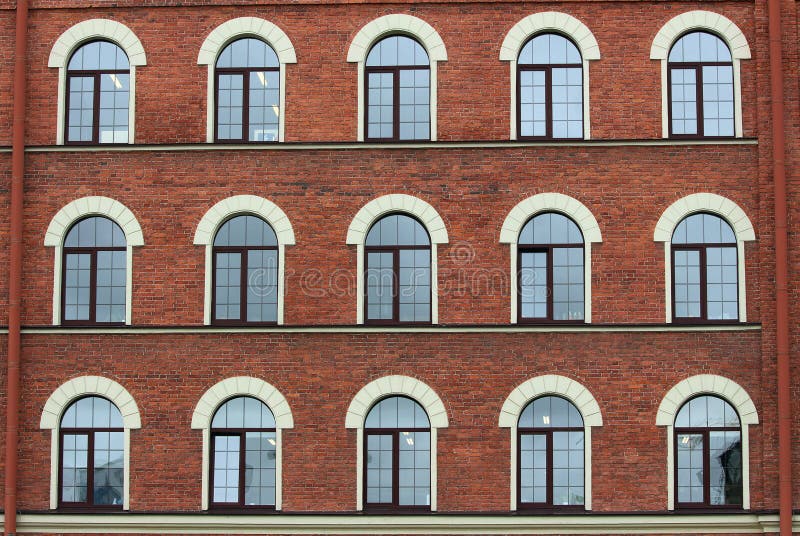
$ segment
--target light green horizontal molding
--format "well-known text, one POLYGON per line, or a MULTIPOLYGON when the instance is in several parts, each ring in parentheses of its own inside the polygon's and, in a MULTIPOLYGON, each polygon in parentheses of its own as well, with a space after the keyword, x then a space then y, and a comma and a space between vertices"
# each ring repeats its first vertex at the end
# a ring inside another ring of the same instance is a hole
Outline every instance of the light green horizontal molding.
MULTIPOLYGON (((199 514, 154 514, 150 515, 130 514, 21 514, 17 520, 17 532, 22 533, 83 533, 192 534, 203 533, 226 534, 261 534, 266 533, 301 534, 321 533, 332 534, 615 534, 694 533, 774 533, 779 531, 779 519, 777 515, 740 514, 670 515, 586 515, 574 516, 430 515, 387 516, 371 515, 213 515, 199 514)), ((800 531, 800 516, 793 516, 793 531, 800 531)))
MULTIPOLYGON (((708 325, 703 326, 669 325, 637 325, 631 326, 619 325, 597 326, 521 326, 517 325, 501 326, 460 326, 394 327, 338 326, 272 327, 164 327, 150 328, 146 327, 134 328, 127 327, 57 328, 22 328, 22 334, 50 335, 114 334, 190 334, 229 333, 276 333, 280 334, 303 333, 340 333, 345 334, 360 333, 364 334, 377 333, 614 333, 637 332, 694 332, 761 331, 762 327, 758 324, 708 325)), ((0 333, 8 333, 8 329, 3 329, 0 333)))
MULTIPOLYGON (((253 151, 372 150, 445 149, 460 149, 561 147, 619 147, 642 146, 683 146, 758 145, 758 139, 744 138, 724 140, 675 140, 663 139, 641 140, 582 140, 562 142, 534 142, 506 141, 472 142, 468 141, 411 143, 390 143, 384 144, 355 142, 351 143, 282 143, 237 145, 237 144, 156 144, 100 146, 28 146, 25 151, 31 153, 78 152, 115 152, 202 151, 253 151)), ((0 148, 0 153, 5 152, 11 153, 11 148, 0 148)))

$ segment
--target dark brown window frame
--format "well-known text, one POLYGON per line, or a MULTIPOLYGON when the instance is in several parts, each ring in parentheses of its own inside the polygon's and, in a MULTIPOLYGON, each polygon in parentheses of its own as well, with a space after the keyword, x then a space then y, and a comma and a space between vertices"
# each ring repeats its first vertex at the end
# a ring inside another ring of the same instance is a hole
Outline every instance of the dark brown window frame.
POLYGON ((676 244, 672 242, 670 256, 671 267, 671 295, 672 317, 673 323, 690 324, 702 323, 707 324, 734 324, 739 322, 738 307, 741 297, 741 290, 738 279, 739 263, 738 247, 736 243, 696 243, 676 244), (707 312, 708 307, 707 296, 707 266, 706 257, 708 248, 728 248, 736 251, 737 259, 737 319, 709 319, 707 312), (700 317, 676 317, 676 306, 675 297, 676 293, 675 268, 675 251, 699 251, 700 291, 700 317))
MULTIPOLYGON (((90 326, 94 325, 109 326, 120 326, 125 325, 125 321, 121 322, 98 322, 96 319, 96 313, 97 305, 96 300, 97 278, 97 255, 99 252, 116 251, 122 251, 127 253, 127 246, 120 247, 63 247, 61 277, 62 275, 61 290, 61 325, 90 326), (66 320, 65 316, 66 308, 66 297, 67 257, 71 254, 87 254, 91 255, 90 264, 90 282, 89 319, 85 320, 66 320)), ((127 281, 128 276, 126 264, 126 312, 128 307, 127 300, 128 299, 127 290, 128 286, 127 281)), ((70 229, 74 228, 79 222, 76 222, 70 229)))
MULTIPOLYGON (((211 304, 211 325, 246 326, 266 326, 277 325, 277 320, 272 322, 264 321, 246 321, 247 305, 247 294, 248 252, 259 250, 276 250, 277 265, 276 270, 280 277, 280 251, 278 246, 218 246, 212 245, 212 276, 211 291, 212 295, 211 304), (240 273, 240 319, 216 319, 216 290, 217 268, 217 253, 239 253, 241 258, 240 273)), ((278 301, 282 298, 277 296, 278 301)), ((268 222, 263 222, 269 226, 268 222)))
MULTIPOLYGON (((431 427, 426 428, 364 428, 364 461, 362 470, 363 476, 364 507, 370 511, 417 512, 431 512, 431 505, 399 505, 399 456, 400 450, 399 446, 400 436, 403 432, 416 433, 426 433, 431 434, 431 427), (367 503, 368 491, 368 457, 369 453, 368 440, 369 436, 392 436, 392 503, 367 503)), ((431 458, 436 455, 431 444, 430 454, 431 458)), ((434 494, 430 479, 428 483, 430 493, 434 494)), ((429 462, 429 472, 433 464, 429 462)))
POLYGON ((364 324, 381 325, 432 325, 433 293, 432 247, 428 246, 364 246, 364 297, 364 324), (430 262, 428 268, 431 279, 429 295, 429 321, 399 321, 400 304, 399 295, 399 288, 400 252, 404 250, 428 250, 430 262), (392 319, 370 319, 368 315, 369 300, 367 283, 370 269, 369 254, 373 252, 393 252, 392 273, 393 286, 392 291, 392 319))
MULTIPOLYGON (((246 433, 250 432, 261 433, 276 433, 276 453, 277 451, 277 428, 211 428, 210 435, 209 494, 209 509, 218 510, 252 510, 275 511, 277 505, 244 505, 245 492, 246 454, 246 433), (238 503, 214 502, 215 440, 218 436, 240 437, 239 465, 238 469, 239 473, 238 503)), ((279 484, 277 480, 277 458, 276 461, 276 491, 279 484)))
POLYGON ((553 250, 561 248, 582 249, 585 260, 585 240, 582 244, 517 244, 517 322, 521 324, 586 324, 586 290, 585 286, 586 270, 585 261, 583 266, 584 306, 584 318, 579 320, 557 320, 553 318, 553 280, 554 276, 553 263, 553 250), (547 256, 547 318, 522 317, 522 254, 527 253, 540 253, 545 252, 547 256))
MULTIPOLYGON (((517 506, 518 510, 547 510, 570 511, 581 511, 585 510, 585 504, 577 505, 553 505, 553 432, 579 432, 584 433, 584 461, 585 459, 585 427, 517 427, 517 480, 516 484, 517 506), (545 503, 527 502, 521 502, 521 492, 522 450, 521 445, 523 435, 544 435, 546 439, 547 475, 547 499, 545 503)), ((584 491, 586 488, 586 468, 584 462, 584 491)))
MULTIPOLYGON (((124 428, 72 428, 60 427, 59 432, 59 456, 58 479, 58 505, 59 509, 79 510, 102 511, 121 511, 123 508, 123 504, 115 505, 96 505, 93 503, 94 495, 94 488, 93 484, 94 476, 94 433, 116 432, 120 432, 124 433, 124 428), (87 502, 65 502, 62 500, 63 486, 63 461, 64 435, 85 435, 88 437, 87 454, 87 502)), ((123 494, 125 484, 123 481, 123 494)))
MULTIPOLYGON (((399 134, 400 128, 400 72, 409 70, 413 71, 418 70, 428 70, 430 73, 430 58, 427 66, 365 66, 364 79, 364 140, 371 142, 406 142, 411 143, 429 141, 431 140, 431 124, 430 113, 428 122, 429 134, 428 139, 401 139, 399 134), (375 138, 369 136, 369 75, 372 73, 388 73, 393 73, 393 118, 392 120, 393 134, 391 138, 387 138, 379 137, 375 138)), ((428 86, 429 98, 428 106, 430 110, 432 104, 431 99, 431 80, 429 75, 429 82, 428 86)), ((418 42, 418 41, 411 36, 403 36, 418 42)))
MULTIPOLYGON (((127 142, 103 143, 99 142, 100 114, 100 99, 101 77, 104 75, 115 74, 130 75, 130 69, 126 70, 69 70, 68 68, 66 77, 65 98, 64 141, 65 145, 127 145, 127 142), (69 138, 69 131, 70 125, 69 121, 70 101, 70 83, 72 78, 94 78, 94 91, 92 136, 92 140, 79 140, 71 141, 69 138)), ((128 113, 130 113, 130 99, 128 105, 128 113)), ((130 123, 127 130, 130 134, 130 123)), ((129 96, 131 90, 129 80, 129 96)))
MULTIPOLYGON (((734 89, 736 82, 735 78, 736 74, 733 70, 733 61, 727 62, 670 62, 667 55, 667 83, 668 105, 668 132, 670 138, 681 139, 728 139, 735 138, 735 132, 736 110, 734 105, 734 134, 727 136, 704 136, 704 129, 702 77, 703 67, 724 66, 731 66, 732 72, 734 89), (694 69, 696 77, 696 108, 697 134, 673 134, 672 110, 673 106, 672 95, 672 70, 688 70, 694 69)), ((676 39, 670 49, 681 39, 690 33, 705 33, 721 39, 718 35, 711 32, 692 30, 683 34, 676 39)))
MULTIPOLYGON (((260 72, 280 72, 280 67, 225 68, 220 68, 215 65, 214 80, 215 85, 214 96, 214 142, 222 144, 260 144, 279 143, 278 137, 272 141, 263 141, 249 140, 249 77, 251 73, 260 72), (219 116, 219 93, 220 89, 219 78, 221 74, 224 75, 241 75, 243 80, 242 113, 242 138, 219 138, 218 134, 219 132, 218 124, 219 116)), ((280 85, 279 87, 279 115, 282 114, 282 104, 280 101, 280 85)), ((226 47, 233 43, 231 41, 226 47)), ((279 116, 279 126, 280 124, 280 115, 279 116)))
MULTIPOLYGON (((574 138, 553 138, 552 85, 552 70, 560 68, 581 68, 582 80, 581 86, 583 91, 583 63, 572 64, 568 63, 562 64, 521 64, 517 60, 516 85, 516 119, 517 139, 522 140, 569 140, 584 139, 585 117, 584 108, 582 108, 581 136, 574 138), (521 114, 521 75, 522 71, 540 71, 545 72, 545 99, 546 121, 546 134, 542 136, 521 136, 522 119, 521 114)), ((562 37, 571 43, 580 53, 580 49, 569 36, 556 32, 542 32, 533 36, 524 43, 519 52, 532 40, 543 35, 551 34, 562 37)), ((582 107, 586 107, 583 99, 586 95, 582 95, 582 107)))
MULTIPOLYGON (((744 506, 735 504, 727 505, 716 505, 710 504, 710 453, 709 432, 739 432, 740 442, 742 441, 742 434, 741 417, 733 406, 727 400, 715 395, 705 394, 687 399, 680 407, 678 414, 693 398, 711 397, 720 399, 733 408, 740 423, 738 427, 723 426, 719 427, 674 427, 673 433, 674 485, 673 489, 676 509, 735 510, 742 510, 744 506), (702 503, 680 502, 678 498, 679 481, 678 476, 678 438, 679 434, 688 434, 703 435, 703 493, 704 499, 702 503)), ((743 489, 746 484, 743 477, 742 485, 743 489)), ((744 449, 744 443, 741 448, 744 449)))

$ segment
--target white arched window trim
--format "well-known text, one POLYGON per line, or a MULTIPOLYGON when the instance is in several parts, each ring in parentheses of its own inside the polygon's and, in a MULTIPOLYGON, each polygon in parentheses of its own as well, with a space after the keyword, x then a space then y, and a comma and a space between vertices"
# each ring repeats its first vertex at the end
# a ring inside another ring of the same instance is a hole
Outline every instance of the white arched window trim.
POLYGON ((368 232, 372 225, 382 217, 392 213, 403 213, 416 217, 423 225, 429 234, 431 241, 431 324, 438 324, 438 272, 437 245, 448 243, 448 234, 443 220, 436 210, 428 203, 418 198, 404 194, 389 194, 372 200, 362 207, 356 215, 350 225, 347 233, 346 244, 357 246, 357 313, 356 324, 364 324, 364 268, 365 264, 364 255, 365 240, 368 232))
POLYGON ((211 424, 216 411, 222 403, 234 397, 243 396, 251 397, 261 401, 269 408, 275 418, 276 426, 276 475, 275 508, 279 511, 282 507, 282 430, 294 428, 293 417, 288 402, 279 390, 270 384, 257 378, 242 376, 229 378, 219 382, 207 390, 199 400, 192 416, 191 428, 202 430, 202 482, 201 501, 203 510, 207 510, 209 506, 210 437, 211 433, 211 424))
POLYGON ((666 209, 658 221, 654 233, 654 241, 664 243, 665 265, 665 319, 666 323, 672 323, 672 261, 671 248, 672 236, 676 226, 686 217, 694 213, 703 212, 715 214, 727 221, 732 227, 736 236, 737 250, 738 300, 739 322, 747 322, 746 293, 746 280, 745 276, 746 268, 744 242, 756 240, 752 223, 743 210, 734 202, 724 197, 710 193, 698 193, 686 196, 676 201, 666 209))
POLYGON ((135 80, 136 66, 146 66, 146 57, 143 46, 137 36, 125 25, 115 21, 104 19, 90 19, 79 23, 66 30, 56 41, 51 50, 48 62, 48 68, 58 68, 59 79, 58 83, 56 137, 57 145, 64 145, 64 130, 66 110, 66 73, 69 60, 74 52, 82 45, 93 40, 106 40, 114 43, 122 48, 128 57, 130 65, 129 120, 128 144, 134 144, 135 118, 136 87, 135 80))
POLYGON ((750 496, 749 439, 748 426, 758 424, 759 420, 754 403, 743 387, 731 380, 717 375, 704 374, 693 376, 681 381, 668 391, 658 408, 656 420, 656 426, 665 426, 667 434, 667 510, 675 510, 674 481, 675 462, 674 455, 674 423, 678 412, 685 402, 699 395, 714 395, 724 399, 734 407, 739 415, 741 427, 743 494, 743 509, 750 509, 750 496))
POLYGON ((571 218, 578 226, 583 234, 584 242, 584 276, 585 306, 584 317, 586 323, 591 323, 592 317, 591 297, 592 292, 591 249, 593 243, 603 242, 599 226, 594 216, 588 208, 579 201, 567 195, 552 192, 538 194, 524 200, 517 204, 509 213, 502 226, 500 234, 500 243, 510 244, 510 271, 511 323, 515 324, 518 320, 517 286, 518 258, 517 252, 519 235, 525 225, 533 216, 545 212, 558 212, 571 218))
POLYGON ((583 77, 583 111, 584 139, 590 139, 590 116, 589 61, 600 60, 600 50, 596 39, 590 30, 581 21, 570 15, 558 12, 542 12, 527 16, 512 27, 506 36, 501 46, 499 60, 508 61, 510 66, 510 89, 511 93, 510 108, 510 140, 516 140, 518 135, 517 130, 517 60, 522 48, 530 38, 539 33, 553 32, 562 34, 570 38, 577 46, 581 54, 583 77))
POLYGON ((128 391, 118 383, 107 378, 96 376, 81 376, 68 381, 60 386, 53 392, 45 403, 40 421, 40 429, 51 429, 50 509, 56 509, 58 505, 59 460, 60 456, 59 437, 61 418, 68 407, 77 399, 87 396, 99 396, 107 399, 117 407, 122 415, 123 425, 123 510, 129 510, 130 468, 130 430, 141 428, 141 417, 135 401, 128 391))
POLYGON ((676 16, 669 20, 659 31, 653 41, 650 53, 650 60, 661 60, 662 114, 662 138, 669 138, 669 117, 668 78, 667 67, 669 51, 676 40, 687 32, 695 30, 705 30, 718 36, 726 43, 730 50, 732 57, 734 90, 735 138, 743 138, 743 133, 740 64, 741 60, 751 58, 751 52, 745 36, 734 22, 722 15, 704 10, 694 10, 676 16))
POLYGON ((368 23, 360 29, 351 42, 347 56, 347 62, 357 63, 358 72, 357 77, 358 112, 357 123, 357 141, 364 141, 365 93, 365 62, 369 51, 374 44, 382 38, 394 34, 405 34, 418 40, 428 54, 430 63, 430 141, 437 141, 437 63, 441 61, 447 61, 447 54, 445 46, 440 36, 430 24, 416 17, 405 14, 390 14, 378 18, 368 23))
POLYGON ((214 143, 214 118, 216 113, 215 100, 216 89, 214 72, 217 58, 224 48, 235 39, 245 37, 255 37, 267 43, 277 53, 279 64, 279 117, 278 142, 284 142, 284 133, 286 102, 285 95, 286 63, 296 63, 296 53, 289 37, 276 25, 263 19, 255 17, 240 17, 226 22, 214 29, 205 40, 198 55, 198 65, 208 65, 207 98, 207 143, 214 143))
POLYGON ((357 489, 356 510, 363 511, 364 436, 364 424, 369 411, 376 403, 384 398, 396 395, 407 396, 421 405, 427 413, 430 423, 431 461, 430 466, 431 512, 437 511, 437 429, 448 427, 448 420, 444 404, 433 389, 421 381, 411 377, 399 375, 393 375, 376 379, 365 386, 355 395, 348 408, 345 419, 345 428, 357 430, 357 454, 356 471, 357 489))
POLYGON ((54 270, 53 313, 53 325, 59 325, 61 321, 61 308, 63 245, 67 233, 73 224, 79 220, 91 216, 104 216, 118 224, 124 232, 126 240, 126 302, 125 325, 131 325, 132 299, 132 247, 144 245, 142 230, 136 218, 129 209, 114 199, 100 196, 91 196, 78 199, 71 202, 58 211, 49 224, 44 241, 44 245, 55 248, 54 270))
POLYGON ((591 428, 603 425, 601 412, 598 404, 591 392, 578 382, 560 375, 543 375, 528 380, 519 385, 509 394, 502 407, 499 419, 499 427, 510 429, 511 436, 510 467, 510 510, 517 510, 517 434, 519 417, 526 406, 535 399, 547 395, 560 396, 570 401, 580 412, 584 422, 584 472, 585 510, 589 512, 592 508, 591 499, 592 491, 591 428))
POLYGON ((295 238, 292 226, 286 214, 276 205, 270 201, 260 197, 251 195, 240 195, 227 198, 217 203, 208 210, 199 223, 194 238, 194 245, 205 245, 205 287, 204 310, 204 325, 210 325, 212 314, 211 307, 213 276, 213 244, 216 233, 220 226, 232 216, 248 214, 258 216, 268 223, 276 233, 278 244, 278 292, 277 321, 278 325, 283 324, 284 314, 284 300, 285 246, 295 244, 295 238))

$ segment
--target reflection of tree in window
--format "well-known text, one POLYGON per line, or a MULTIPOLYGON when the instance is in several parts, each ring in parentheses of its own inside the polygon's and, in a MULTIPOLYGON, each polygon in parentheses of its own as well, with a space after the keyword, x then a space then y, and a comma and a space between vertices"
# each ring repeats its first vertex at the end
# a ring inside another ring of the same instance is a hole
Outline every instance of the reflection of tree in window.
POLYGON ((123 473, 124 469, 123 428, 122 417, 117 407, 104 398, 92 396, 80 399, 67 408, 62 418, 60 435, 61 455, 60 488, 59 502, 61 506, 97 506, 122 508, 123 500, 123 473))
POLYGON ((736 239, 733 229, 726 221, 715 215, 704 213, 697 213, 687 217, 676 226, 672 239, 673 295, 673 316, 676 321, 704 320, 711 321, 734 321, 738 319, 738 276, 736 239))
POLYGON ((518 266, 519 322, 582 322, 584 317, 584 242, 582 234, 575 222, 560 213, 542 213, 530 219, 520 233, 518 241, 518 266))
POLYGON ((430 471, 431 467, 430 422, 423 408, 413 400, 399 395, 382 399, 370 410, 365 422, 365 489, 366 505, 373 508, 430 509, 430 471))
POLYGON ((671 48, 668 60, 668 67, 670 106, 670 135, 676 137, 734 137, 734 106, 733 67, 731 53, 725 42, 715 35, 705 32, 696 31, 683 35, 671 48))
POLYGON ((82 46, 71 56, 67 69, 66 116, 65 126, 67 143, 86 144, 109 143, 128 143, 129 130, 130 66, 127 56, 121 48, 111 42, 103 41, 93 41, 82 46))
POLYGON ((431 249, 429 236, 425 228, 415 219, 402 214, 393 214, 382 218, 372 226, 366 237, 365 246, 366 267, 364 276, 366 294, 365 298, 366 320, 370 323, 426 323, 431 321, 431 249))
POLYGON ((278 140, 279 107, 279 63, 277 55, 271 47, 262 41, 252 38, 237 39, 224 48, 217 60, 215 73, 216 79, 216 120, 215 139, 219 141, 266 142, 278 140))
POLYGON ((70 228, 65 238, 63 249, 62 318, 64 324, 123 324, 126 319, 126 287, 127 283, 126 242, 124 233, 120 227, 110 219, 102 217, 90 217, 81 220, 70 228))
POLYGON ((214 416, 211 427, 212 461, 210 478, 212 505, 216 507, 232 506, 239 507, 274 507, 276 483, 276 441, 275 420, 271 410, 262 402, 252 397, 237 397, 231 399, 218 408, 214 416))
POLYGON ((734 408, 723 399, 713 396, 701 396, 690 400, 682 406, 675 419, 676 471, 677 504, 682 507, 705 506, 741 506, 743 493, 741 428, 739 418, 734 408))
POLYGON ((575 507, 583 505, 585 500, 584 481, 584 429, 582 416, 574 405, 562 397, 546 396, 534 400, 526 406, 520 416, 518 424, 518 503, 519 508, 532 507, 575 507))
POLYGON ((367 57, 365 66, 366 102, 366 140, 430 140, 430 71, 428 55, 422 46, 410 37, 395 35, 383 39, 373 46, 367 57))
POLYGON ((577 47, 566 37, 556 34, 545 33, 535 36, 524 45, 518 57, 518 134, 521 139, 550 138, 558 139, 583 137, 583 80, 581 55, 577 47))

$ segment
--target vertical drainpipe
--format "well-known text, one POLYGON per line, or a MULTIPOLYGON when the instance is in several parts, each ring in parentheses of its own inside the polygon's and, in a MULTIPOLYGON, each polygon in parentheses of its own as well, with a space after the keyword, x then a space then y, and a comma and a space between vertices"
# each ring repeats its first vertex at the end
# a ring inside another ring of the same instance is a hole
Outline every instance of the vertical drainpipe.
POLYGON ((780 532, 781 536, 792 536, 792 463, 791 426, 789 308, 788 295, 788 252, 785 153, 784 100, 781 22, 781 0, 767 0, 769 47, 772 136, 772 166, 774 186, 775 221, 776 347, 776 362, 778 397, 778 460, 780 532))
POLYGON ((10 194, 10 238, 8 332, 6 415, 4 505, 4 530, 7 535, 16 535, 18 442, 20 369, 21 347, 20 343, 21 329, 23 226, 23 193, 25 165, 25 141, 27 38, 28 0, 17 0, 16 13, 15 54, 13 92, 12 163, 10 194))

